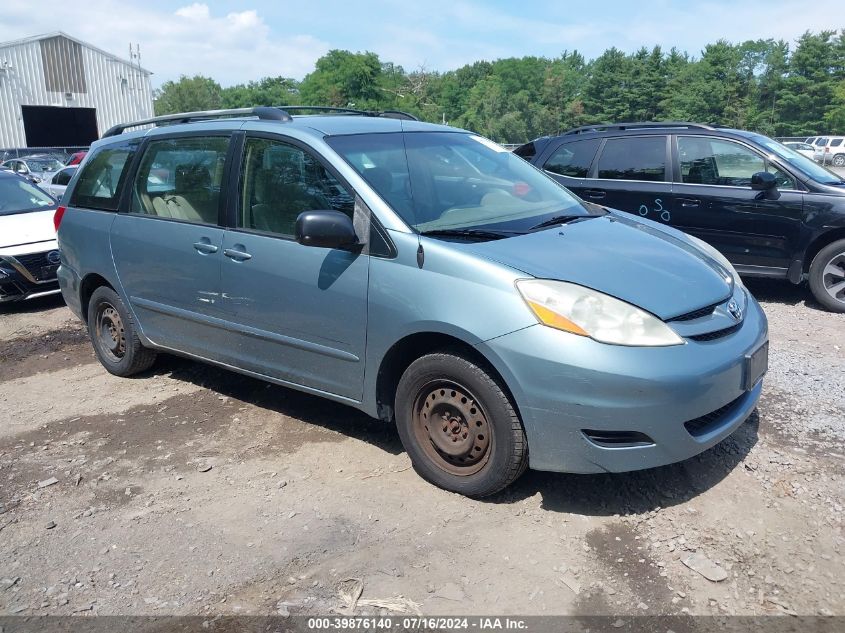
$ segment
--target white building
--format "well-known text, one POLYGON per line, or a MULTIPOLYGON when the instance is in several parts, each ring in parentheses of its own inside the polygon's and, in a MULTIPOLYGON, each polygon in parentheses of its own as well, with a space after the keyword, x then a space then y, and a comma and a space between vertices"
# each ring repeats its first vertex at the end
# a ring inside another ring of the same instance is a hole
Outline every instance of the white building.
POLYGON ((61 32, 57 32, 0 44, 0 148, 86 146, 114 124, 153 117, 153 103, 149 72, 135 63, 122 59, 61 32))

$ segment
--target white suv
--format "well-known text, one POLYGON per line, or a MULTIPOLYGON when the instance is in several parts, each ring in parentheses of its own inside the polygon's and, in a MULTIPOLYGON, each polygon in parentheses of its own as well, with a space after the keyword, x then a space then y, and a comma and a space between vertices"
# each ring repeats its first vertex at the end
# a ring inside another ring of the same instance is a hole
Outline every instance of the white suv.
POLYGON ((827 137, 819 137, 814 144, 814 160, 823 164, 827 164, 839 167, 845 167, 845 136, 829 136, 827 137))

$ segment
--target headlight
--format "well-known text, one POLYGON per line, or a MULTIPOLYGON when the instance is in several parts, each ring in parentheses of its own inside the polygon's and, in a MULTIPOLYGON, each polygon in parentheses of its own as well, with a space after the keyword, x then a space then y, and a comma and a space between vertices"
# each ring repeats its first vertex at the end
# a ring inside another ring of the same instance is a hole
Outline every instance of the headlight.
POLYGON ((736 270, 723 254, 709 244, 694 236, 687 234, 687 237, 701 250, 714 259, 728 271, 732 276, 735 283, 742 286, 742 282, 736 270))
POLYGON ((588 288, 565 282, 533 279, 517 281, 516 287, 532 311, 542 324, 582 336, 587 336, 604 343, 632 346, 667 346, 683 344, 682 340, 670 327, 654 316, 626 302, 588 288))

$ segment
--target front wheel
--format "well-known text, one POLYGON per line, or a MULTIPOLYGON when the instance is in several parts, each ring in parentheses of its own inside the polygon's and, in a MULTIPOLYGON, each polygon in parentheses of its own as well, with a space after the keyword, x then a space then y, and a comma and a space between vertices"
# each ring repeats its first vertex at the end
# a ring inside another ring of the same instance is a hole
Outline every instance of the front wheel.
POLYGON ((458 353, 438 352, 422 357, 411 364, 400 379, 396 396, 396 419, 399 435, 417 473, 439 487, 471 497, 484 497, 502 490, 522 474, 527 466, 527 442, 521 422, 508 396, 492 372, 458 353))
POLYGON ((93 292, 88 305, 88 329, 96 355, 103 366, 112 374, 125 377, 144 371, 152 366, 156 358, 156 352, 144 347, 141 343, 132 317, 117 293, 109 287, 101 286, 93 292))
POLYGON ((845 238, 834 242, 821 249, 811 263, 809 274, 809 282, 810 288, 816 300, 826 308, 834 312, 845 312, 845 238))
POLYGON ((837 167, 841 167, 845 166, 845 154, 837 154, 833 159, 832 164, 837 167))

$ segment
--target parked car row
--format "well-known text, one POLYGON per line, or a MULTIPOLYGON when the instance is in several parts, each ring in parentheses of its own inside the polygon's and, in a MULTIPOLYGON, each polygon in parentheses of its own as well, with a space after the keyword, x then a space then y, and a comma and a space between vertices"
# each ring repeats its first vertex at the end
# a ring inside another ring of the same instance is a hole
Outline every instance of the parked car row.
MULTIPOLYGON (((513 482, 526 468, 580 473, 634 470, 686 459, 716 444, 735 430, 756 407, 769 361, 766 317, 738 274, 807 280, 818 301, 831 310, 845 311, 845 181, 796 151, 758 134, 689 123, 623 124, 585 127, 523 145, 512 152, 470 132, 417 121, 405 114, 350 111, 294 117, 279 108, 256 108, 250 112, 189 113, 118 126, 93 145, 83 165, 52 186, 67 188, 53 216, 59 249, 46 233, 14 238, 0 250, 0 271, 14 282, 29 281, 17 298, 56 278, 68 307, 86 323, 98 360, 113 375, 128 376, 149 369, 159 352, 175 353, 348 404, 395 425, 418 474, 441 487, 471 496, 488 496, 513 482)), ((8 174, 20 190, 8 217, 48 218, 56 202, 20 176, 8 174)))

